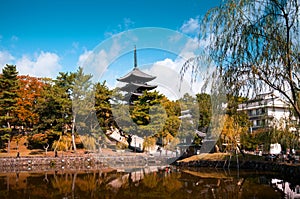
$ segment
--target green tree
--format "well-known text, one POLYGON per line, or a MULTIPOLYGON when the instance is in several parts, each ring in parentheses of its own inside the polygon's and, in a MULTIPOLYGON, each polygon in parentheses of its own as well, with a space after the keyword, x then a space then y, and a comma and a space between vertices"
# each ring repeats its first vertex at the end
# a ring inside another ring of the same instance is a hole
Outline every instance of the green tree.
POLYGON ((163 128, 163 134, 167 135, 168 134, 172 135, 173 137, 177 137, 181 122, 179 118, 180 114, 180 103, 177 101, 171 101, 165 97, 162 100, 162 105, 164 108, 166 112, 167 116, 164 127, 163 128))
POLYGON ((58 109, 60 115, 57 117, 60 128, 66 133, 68 128, 68 126, 70 126, 72 118, 72 101, 71 96, 73 88, 76 75, 76 73, 68 73, 60 72, 59 74, 54 81, 55 83, 54 88, 58 91, 56 99, 60 107, 59 111, 58 109))
POLYGON ((181 125, 179 131, 180 129, 178 136, 181 139, 190 137, 194 139, 196 135, 195 131, 198 129, 199 119, 199 108, 197 100, 197 98, 192 96, 188 94, 185 94, 182 98, 178 100, 181 110, 185 112, 185 111, 188 113, 182 113, 181 116, 181 125))
POLYGON ((104 132, 109 129, 109 127, 113 125, 113 116, 111 108, 110 101, 112 96, 112 92, 107 86, 105 81, 102 83, 96 83, 95 86, 95 106, 97 117, 99 121, 101 128, 103 131, 104 132))
POLYGON ((41 122, 40 122, 36 125, 35 125, 34 129, 36 132, 49 130, 53 130, 61 132, 63 131, 63 126, 62 121, 64 117, 65 112, 63 107, 62 106, 62 99, 66 98, 67 97, 65 92, 64 89, 59 87, 55 85, 54 81, 51 79, 46 79, 44 80, 45 84, 44 88, 41 93, 41 97, 37 100, 37 111, 41 122))
POLYGON ((61 132, 63 136, 67 135, 69 127, 71 127, 72 131, 71 133, 73 148, 76 152, 75 135, 75 123, 72 111, 72 98, 77 99, 75 94, 77 91, 74 92, 76 82, 76 78, 80 75, 83 75, 79 69, 76 73, 66 73, 60 72, 55 80, 49 79, 44 79, 45 85, 44 89, 42 93, 41 97, 38 102, 39 106, 39 115, 43 123, 39 123, 36 127, 37 132, 41 131, 53 130, 59 132, 61 132))
POLYGON ((198 104, 199 104, 199 129, 209 126, 212 115, 212 106, 211 102, 210 95, 205 93, 201 93, 196 95, 198 104))
POLYGON ((94 87, 91 81, 92 75, 90 74, 84 74, 83 68, 79 67, 75 74, 74 84, 72 88, 71 96, 72 100, 72 130, 71 135, 73 147, 74 151, 76 151, 75 136, 75 130, 81 135, 86 135, 94 136, 93 134, 98 131, 100 127, 96 115, 94 105, 95 104, 94 87))
POLYGON ((0 76, 0 128, 1 138, 5 138, 3 141, 7 140, 8 142, 8 153, 10 150, 10 140, 12 135, 11 134, 12 129, 11 128, 13 122, 16 122, 15 118, 15 114, 14 111, 16 110, 17 100, 17 91, 19 88, 19 82, 17 77, 18 73, 16 66, 12 65, 7 65, 2 69, 2 73, 0 76), (7 137, 8 137, 10 138, 8 140, 7 137))
POLYGON ((99 125, 99 130, 96 131, 94 135, 98 137, 98 145, 102 145, 105 140, 105 134, 104 134, 110 127, 111 126, 116 126, 112 112, 111 107, 110 101, 112 97, 112 92, 107 86, 105 81, 102 83, 96 83, 94 87, 95 93, 95 109, 97 118, 100 126, 99 125))
POLYGON ((149 92, 145 91, 142 96, 139 96, 138 100, 134 101, 134 105, 128 105, 121 102, 114 103, 112 107, 114 116, 117 124, 125 133, 129 134, 133 134, 137 135, 141 137, 148 136, 154 136, 163 129, 167 115, 162 102, 163 96, 157 92, 149 92))

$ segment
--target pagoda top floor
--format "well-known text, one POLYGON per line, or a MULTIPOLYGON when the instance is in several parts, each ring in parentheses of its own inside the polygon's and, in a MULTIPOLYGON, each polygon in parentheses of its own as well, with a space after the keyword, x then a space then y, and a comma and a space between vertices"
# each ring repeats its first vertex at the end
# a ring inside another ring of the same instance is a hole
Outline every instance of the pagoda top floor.
POLYGON ((127 83, 144 83, 152 80, 156 78, 155 76, 150 75, 143 72, 139 69, 136 67, 134 67, 132 71, 131 71, 127 74, 124 76, 117 79, 119 81, 127 83))
POLYGON ((156 77, 143 72, 137 67, 137 63, 136 46, 134 49, 134 66, 133 70, 132 70, 124 76, 117 79, 118 81, 128 83, 138 83, 143 84, 152 80, 156 78, 156 77))

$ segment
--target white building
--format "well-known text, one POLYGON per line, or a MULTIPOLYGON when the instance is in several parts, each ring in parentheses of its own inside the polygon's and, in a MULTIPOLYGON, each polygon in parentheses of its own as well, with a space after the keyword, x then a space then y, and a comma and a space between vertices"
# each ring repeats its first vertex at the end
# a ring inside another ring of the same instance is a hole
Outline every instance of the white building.
POLYGON ((292 121, 291 118, 291 109, 288 103, 281 98, 274 92, 269 92, 271 93, 266 93, 258 95, 254 98, 238 106, 238 111, 247 111, 247 113, 251 122, 250 132, 261 129, 266 128, 272 128, 276 126, 278 128, 285 128, 288 123, 292 121))

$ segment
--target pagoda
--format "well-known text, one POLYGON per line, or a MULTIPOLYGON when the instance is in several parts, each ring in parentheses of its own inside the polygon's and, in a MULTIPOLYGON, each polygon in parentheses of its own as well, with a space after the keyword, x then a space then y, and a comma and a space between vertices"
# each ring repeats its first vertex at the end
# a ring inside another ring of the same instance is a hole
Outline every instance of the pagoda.
POLYGON ((126 92, 125 99, 126 100, 132 105, 134 101, 135 101, 139 98, 138 97, 142 95, 144 91, 149 90, 155 89, 158 85, 150 85, 146 83, 156 78, 155 76, 152 76, 141 71, 137 66, 137 62, 136 47, 134 49, 134 67, 129 73, 124 76, 117 79, 117 80, 121 82, 126 83, 125 86, 124 86, 119 89, 126 92))

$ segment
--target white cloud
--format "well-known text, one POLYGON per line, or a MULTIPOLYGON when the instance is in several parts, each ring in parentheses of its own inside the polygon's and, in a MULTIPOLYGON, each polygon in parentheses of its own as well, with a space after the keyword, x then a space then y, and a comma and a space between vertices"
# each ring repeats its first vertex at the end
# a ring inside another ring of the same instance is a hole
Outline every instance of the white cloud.
POLYGON ((42 51, 33 58, 33 59, 28 56, 24 55, 23 55, 21 59, 17 60, 16 65, 19 72, 19 74, 28 75, 38 77, 46 77, 55 78, 57 75, 59 71, 61 71, 62 67, 59 62, 60 60, 59 56, 57 54, 49 52, 44 52, 42 51))
POLYGON ((199 21, 199 17, 195 17, 197 18, 191 18, 182 25, 180 29, 183 33, 190 34, 197 33, 199 31, 200 25, 199 21))
POLYGON ((89 56, 93 54, 93 51, 89 51, 85 49, 84 50, 83 54, 80 55, 77 62, 77 66, 83 66, 85 61, 87 60, 89 56))
POLYGON ((174 42, 175 43, 179 41, 181 39, 182 39, 183 36, 180 34, 173 34, 175 35, 171 35, 168 39, 168 40, 170 43, 174 42))
POLYGON ((88 74, 92 74, 93 75, 93 79, 94 81, 98 81, 102 76, 107 69, 109 65, 110 64, 119 56, 121 49, 122 51, 122 47, 119 43, 119 39, 118 37, 114 37, 111 41, 112 42, 110 47, 108 48, 100 48, 93 51, 84 50, 83 54, 80 55, 78 60, 77 65, 83 67, 85 71, 84 72, 88 74))
POLYGON ((12 55, 7 51, 0 51, 0 65, 1 71, 2 73, 2 68, 7 64, 13 64, 13 62, 15 59, 13 55, 12 55))
POLYGON ((212 81, 212 74, 214 70, 213 66, 206 67, 208 66, 199 67, 197 73, 198 73, 196 81, 192 81, 193 74, 191 69, 187 70, 184 75, 182 80, 181 77, 180 71, 183 65, 187 61, 183 58, 178 57, 178 58, 174 60, 167 58, 161 61, 156 62, 148 69, 143 71, 149 74, 156 76, 157 78, 148 83, 158 85, 157 90, 166 95, 169 99, 174 100, 181 98, 186 92, 193 96, 198 93, 204 92, 210 93, 210 85, 212 81), (203 87, 207 82, 208 86, 203 87))
POLYGON ((191 86, 189 76, 188 74, 184 76, 183 81, 181 81, 181 77, 179 72, 182 66, 185 61, 186 60, 182 58, 178 58, 174 60, 167 58, 166 59, 159 61, 155 62, 149 69, 143 71, 145 72, 152 75, 156 76, 156 79, 152 80, 150 84, 158 85, 157 90, 166 95, 169 99, 174 100, 181 98, 185 93, 189 93, 189 94, 193 95, 198 92, 198 88, 202 85, 197 83, 196 83, 192 85, 191 86))
POLYGON ((200 49, 199 42, 197 38, 191 38, 187 39, 187 40, 180 53, 180 56, 186 58, 184 59, 189 59, 196 56, 196 54, 199 50, 200 49))
POLYGON ((59 62, 60 60, 59 56, 57 54, 49 52, 45 52, 41 51, 40 53, 36 53, 33 57, 33 58, 28 55, 24 55, 20 58, 17 58, 13 56, 10 52, 6 51, 0 51, 0 65, 1 71, 6 64, 11 64, 16 65, 19 75, 28 75, 36 77, 44 77, 55 78, 57 75, 59 71, 61 71, 62 67, 59 62))
POLYGON ((189 93, 191 95, 202 92, 202 88, 209 92, 209 87, 205 88, 204 85, 207 82, 215 67, 210 61, 205 53, 202 49, 206 43, 206 41, 200 41, 196 38, 187 38, 180 52, 176 59, 165 58, 164 60, 158 61, 153 64, 146 72, 153 75, 157 77, 153 82, 158 84, 158 90, 167 96, 168 98, 173 100, 182 97, 185 93, 189 93), (197 80, 192 80, 195 76, 195 74, 191 67, 185 71, 185 73, 182 80, 180 72, 183 66, 189 58, 194 58, 200 56, 202 57, 202 59, 192 64, 197 64, 197 80))

